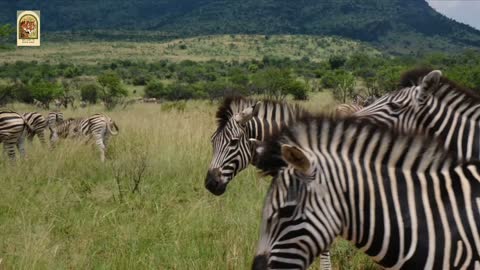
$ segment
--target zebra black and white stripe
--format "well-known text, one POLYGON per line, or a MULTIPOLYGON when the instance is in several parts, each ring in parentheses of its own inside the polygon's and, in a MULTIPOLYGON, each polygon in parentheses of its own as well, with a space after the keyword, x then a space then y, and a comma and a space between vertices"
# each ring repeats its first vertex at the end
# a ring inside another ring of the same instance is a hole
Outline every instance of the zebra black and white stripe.
POLYGON ((348 239, 386 269, 477 269, 480 265, 480 161, 462 163, 453 152, 449 152, 434 140, 428 138, 400 135, 367 123, 358 123, 353 119, 331 119, 323 117, 302 119, 257 149, 261 151, 257 165, 264 173, 274 177, 264 205, 260 237, 252 270, 279 269, 306 269, 321 252, 329 247, 337 236, 348 239))
POLYGON ((47 121, 43 116, 43 115, 37 112, 27 112, 29 113, 24 113, 23 116, 26 122, 30 125, 31 129, 31 131, 27 133, 27 137, 29 140, 33 140, 34 136, 38 136, 39 139, 42 144, 46 144, 45 136, 45 132, 47 125, 47 121))
POLYGON ((49 112, 47 118, 48 127, 54 127, 57 125, 61 124, 64 120, 64 116, 62 112, 56 111, 54 112, 49 112))
POLYGON ((76 118, 78 119, 71 118, 64 121, 60 124, 55 126, 52 129, 51 140, 52 144, 55 144, 59 138, 77 138, 82 137, 88 139, 94 139, 97 146, 100 152, 101 161, 104 162, 109 137, 118 134, 119 129, 115 122, 109 117, 103 114, 95 114, 87 118, 76 118))
MULTIPOLYGON (((230 97, 225 99, 217 112, 218 127, 212 136, 213 156, 205 182, 206 188, 212 193, 216 195, 220 195, 224 193, 228 184, 238 173, 246 168, 255 159, 254 154, 256 145, 284 127, 289 125, 301 117, 309 114, 299 106, 277 101, 248 99, 240 97, 230 97)), ((321 260, 322 269, 330 269, 331 267, 329 251, 325 251, 322 255, 321 260)))
POLYGON ((3 143, 4 150, 10 159, 15 159, 15 146, 17 146, 21 156, 24 157, 25 153, 24 142, 26 134, 32 130, 31 126, 25 120, 22 115, 12 111, 0 111, 0 142, 3 143))
POLYGON ((216 115, 218 122, 218 126, 211 138, 213 150, 213 155, 205 182, 206 188, 212 193, 216 195, 220 195, 224 193, 228 184, 238 173, 246 168, 254 159, 254 149, 257 143, 262 141, 285 126, 290 124, 302 116, 308 113, 298 106, 276 101, 247 99, 242 97, 227 97, 219 108, 216 115))
POLYGON ((335 107, 335 115, 339 117, 344 117, 349 116, 363 109, 364 108, 362 105, 354 104, 340 104, 335 107))
POLYGON ((472 91, 460 87, 453 82, 442 76, 442 72, 422 69, 417 69, 404 74, 401 83, 403 88, 380 98, 371 105, 355 113, 354 116, 407 133, 423 133, 435 137, 444 144, 445 149, 452 149, 460 158, 468 160, 473 159, 480 159, 480 96, 472 91))

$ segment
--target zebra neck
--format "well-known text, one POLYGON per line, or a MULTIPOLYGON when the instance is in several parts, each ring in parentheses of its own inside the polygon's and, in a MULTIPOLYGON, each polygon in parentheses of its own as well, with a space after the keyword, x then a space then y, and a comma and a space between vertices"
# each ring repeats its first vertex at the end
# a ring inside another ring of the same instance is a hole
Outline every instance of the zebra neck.
POLYGON ((444 143, 444 147, 455 152, 458 158, 467 160, 476 159, 480 159, 480 102, 475 102, 471 99, 449 88, 445 87, 437 94, 440 95, 447 90, 451 91, 442 96, 435 96, 419 114, 420 119, 418 128, 427 127, 426 132, 430 135, 437 137, 444 143))

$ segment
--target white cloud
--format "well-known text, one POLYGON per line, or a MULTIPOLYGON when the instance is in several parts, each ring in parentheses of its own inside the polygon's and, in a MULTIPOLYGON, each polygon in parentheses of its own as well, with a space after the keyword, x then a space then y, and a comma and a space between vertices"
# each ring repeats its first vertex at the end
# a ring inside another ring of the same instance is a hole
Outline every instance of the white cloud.
POLYGON ((446 16, 456 20, 470 25, 480 30, 480 16, 477 15, 480 14, 480 1, 472 0, 427 0, 431 7, 435 9, 446 16))

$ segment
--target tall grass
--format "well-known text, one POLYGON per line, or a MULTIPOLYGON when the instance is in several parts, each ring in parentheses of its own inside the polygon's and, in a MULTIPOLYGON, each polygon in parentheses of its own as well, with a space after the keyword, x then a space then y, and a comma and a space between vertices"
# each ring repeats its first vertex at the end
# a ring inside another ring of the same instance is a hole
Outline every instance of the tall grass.
MULTIPOLYGON (((156 104, 141 104, 108 113, 120 126, 120 135, 111 138, 106 163, 99 163, 99 154, 93 145, 65 140, 52 151, 37 141, 27 145, 27 159, 12 164, 4 157, 0 162, 0 268, 11 269, 249 269, 255 252, 262 203, 269 184, 269 179, 260 178, 253 168, 244 171, 231 184, 227 193, 221 197, 212 196, 203 186, 207 167, 211 157, 210 135, 215 129, 214 115, 215 105, 205 102, 187 102, 185 110, 165 109, 156 104)), ((341 240, 333 250, 335 266, 339 269, 370 269, 373 264, 341 240)), ((100 106, 65 112, 65 117, 87 115, 102 111, 100 106)), ((21 105, 16 105, 12 108, 21 112, 34 109, 21 105)), ((310 102, 306 107, 316 107, 310 102)), ((312 268, 318 269, 318 263, 312 268)))

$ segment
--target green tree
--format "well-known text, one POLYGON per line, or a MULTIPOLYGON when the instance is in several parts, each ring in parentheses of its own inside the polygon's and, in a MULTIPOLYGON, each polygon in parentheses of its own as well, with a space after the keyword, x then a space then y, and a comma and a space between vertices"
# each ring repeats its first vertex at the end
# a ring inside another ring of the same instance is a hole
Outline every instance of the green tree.
POLYGON ((355 78, 351 73, 341 70, 337 70, 335 73, 333 95, 336 100, 342 102, 342 103, 346 103, 347 99, 352 97, 354 92, 355 84, 355 78))
POLYGON ((166 96, 167 95, 167 91, 163 83, 159 81, 155 80, 154 81, 150 81, 145 87, 144 92, 144 96, 148 98, 161 98, 166 96))
POLYGON ((62 85, 57 83, 46 81, 39 81, 39 82, 32 83, 32 84, 27 87, 29 88, 33 98, 39 101, 43 104, 45 108, 49 108, 49 104, 53 99, 58 98, 62 96, 64 91, 62 85))
POLYGON ((95 104, 97 102, 98 96, 99 91, 100 92, 100 86, 94 83, 87 83, 89 84, 82 85, 80 88, 80 90, 81 100, 87 102, 91 104, 95 104))
POLYGON ((128 95, 128 91, 123 85, 120 78, 116 72, 110 71, 106 71, 97 77, 97 80, 101 87, 100 90, 100 97, 104 103, 107 109, 110 110, 114 108, 119 102, 121 98, 128 95))

